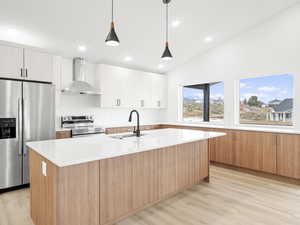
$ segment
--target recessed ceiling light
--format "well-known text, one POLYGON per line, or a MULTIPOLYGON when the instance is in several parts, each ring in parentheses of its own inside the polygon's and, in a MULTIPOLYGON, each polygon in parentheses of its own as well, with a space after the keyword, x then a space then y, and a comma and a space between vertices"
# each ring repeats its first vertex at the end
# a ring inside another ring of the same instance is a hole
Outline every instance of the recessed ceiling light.
POLYGON ((158 67, 159 69, 163 69, 164 68, 163 64, 159 64, 158 67))
POLYGON ((17 30, 13 28, 9 28, 7 31, 8 34, 12 36, 16 36, 18 33, 18 31, 17 30))
POLYGON ((171 25, 172 25, 173 28, 175 28, 179 26, 179 24, 180 26, 182 22, 180 20, 176 20, 174 21, 173 21, 171 25))
POLYGON ((132 57, 128 56, 127 56, 123 59, 128 62, 131 61, 132 61, 132 57))
POLYGON ((207 43, 214 41, 212 40, 214 39, 210 36, 207 37, 203 40, 207 43))
POLYGON ((78 51, 85 52, 86 50, 86 46, 81 45, 79 46, 78 47, 78 51))

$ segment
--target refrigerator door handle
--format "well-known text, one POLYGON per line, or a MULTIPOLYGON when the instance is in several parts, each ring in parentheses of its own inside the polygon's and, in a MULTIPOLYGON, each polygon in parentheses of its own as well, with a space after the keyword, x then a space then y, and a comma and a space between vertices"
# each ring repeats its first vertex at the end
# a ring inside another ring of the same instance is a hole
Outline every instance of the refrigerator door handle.
POLYGON ((23 125, 22 127, 23 122, 22 113, 22 102, 21 98, 18 98, 18 131, 19 147, 18 145, 19 151, 19 156, 23 155, 22 154, 23 139, 22 134, 22 129, 23 125))
MULTIPOLYGON (((27 99, 23 98, 23 116, 24 120, 23 125, 23 142, 29 142, 29 140, 27 140, 27 136, 29 131, 28 130, 28 123, 27 125, 28 120, 26 112, 26 100, 27 99)), ((23 156, 26 156, 27 154, 27 147, 24 147, 23 150, 23 156)))

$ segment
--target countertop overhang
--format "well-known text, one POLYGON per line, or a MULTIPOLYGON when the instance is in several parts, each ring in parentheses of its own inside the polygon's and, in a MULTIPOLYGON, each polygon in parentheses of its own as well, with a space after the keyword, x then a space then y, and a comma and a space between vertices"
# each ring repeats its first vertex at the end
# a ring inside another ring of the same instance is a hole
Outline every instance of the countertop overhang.
POLYGON ((48 141, 31 142, 27 143, 27 147, 28 147, 59 167, 63 167, 99 160, 137 153, 182 144, 214 138, 226 135, 225 133, 217 132, 208 132, 196 130, 180 129, 160 129, 147 131, 143 131, 144 136, 138 138, 134 137, 127 138, 122 140, 111 138, 112 135, 102 135, 72 139, 46 140, 48 141))

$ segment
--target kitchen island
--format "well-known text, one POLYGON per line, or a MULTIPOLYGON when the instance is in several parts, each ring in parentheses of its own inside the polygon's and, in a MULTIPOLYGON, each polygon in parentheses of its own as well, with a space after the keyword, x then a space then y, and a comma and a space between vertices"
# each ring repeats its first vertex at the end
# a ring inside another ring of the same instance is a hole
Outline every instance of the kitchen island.
POLYGON ((177 129, 160 129, 156 130, 143 132, 141 137, 130 137, 124 138, 114 135, 107 135, 74 139, 53 140, 28 143, 30 151, 30 168, 31 216, 35 225, 106 225, 113 224, 126 217, 146 207, 156 203, 194 185, 199 184, 204 180, 209 182, 209 139, 226 135, 222 133, 177 129))

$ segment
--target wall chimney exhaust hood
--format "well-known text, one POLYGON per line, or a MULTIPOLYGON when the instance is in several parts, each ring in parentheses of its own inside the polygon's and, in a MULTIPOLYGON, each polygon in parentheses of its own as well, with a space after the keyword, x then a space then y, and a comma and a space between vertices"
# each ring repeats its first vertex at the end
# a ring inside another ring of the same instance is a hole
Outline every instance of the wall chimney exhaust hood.
POLYGON ((86 63, 84 59, 82 58, 74 58, 73 61, 73 81, 69 87, 63 89, 62 91, 63 93, 76 94, 98 95, 102 94, 101 93, 100 90, 97 89, 87 82, 85 77, 86 75, 86 63))

